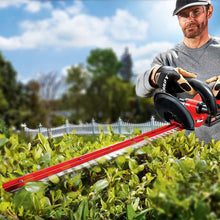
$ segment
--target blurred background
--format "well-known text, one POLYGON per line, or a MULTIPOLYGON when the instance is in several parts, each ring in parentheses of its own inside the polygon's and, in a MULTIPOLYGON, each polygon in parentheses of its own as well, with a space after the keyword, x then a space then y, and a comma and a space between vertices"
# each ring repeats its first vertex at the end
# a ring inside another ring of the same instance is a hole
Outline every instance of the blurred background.
MULTIPOLYGON (((152 98, 138 98, 135 93, 135 80, 138 75, 148 69, 153 58, 158 53, 166 50, 182 40, 182 32, 178 25, 177 17, 171 16, 175 6, 175 0, 59 0, 55 1, 43 0, 0 0, 0 122, 0 126, 14 126, 18 130, 23 122, 30 128, 37 128, 40 122, 43 126, 49 127, 60 126, 67 118, 70 123, 91 122, 92 118, 101 123, 113 123, 120 117, 124 121, 139 123, 148 121, 152 115, 156 114, 153 105, 152 98)), ((220 36, 219 18, 220 2, 213 0, 214 12, 209 24, 210 34, 214 36, 220 36)))

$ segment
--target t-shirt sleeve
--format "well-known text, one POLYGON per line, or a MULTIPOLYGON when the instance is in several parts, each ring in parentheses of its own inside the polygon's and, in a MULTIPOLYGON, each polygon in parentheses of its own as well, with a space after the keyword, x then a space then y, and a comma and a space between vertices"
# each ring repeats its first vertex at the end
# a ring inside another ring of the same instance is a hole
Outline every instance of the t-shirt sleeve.
POLYGON ((138 76, 136 80, 136 85, 135 90, 136 88, 136 94, 141 97, 147 97, 150 92, 152 88, 151 84, 150 86, 149 78, 152 71, 155 67, 165 65, 167 64, 164 61, 163 56, 165 56, 166 55, 161 53, 161 54, 156 55, 151 64, 151 68, 147 70, 139 75, 138 76))

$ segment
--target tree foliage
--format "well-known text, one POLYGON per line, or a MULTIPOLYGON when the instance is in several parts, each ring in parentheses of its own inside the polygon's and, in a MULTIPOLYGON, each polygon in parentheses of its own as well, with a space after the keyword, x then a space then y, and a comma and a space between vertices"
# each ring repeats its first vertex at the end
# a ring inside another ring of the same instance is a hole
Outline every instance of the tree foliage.
MULTIPOLYGON (((62 98, 64 105, 70 109, 74 109, 75 111, 70 120, 75 122, 82 121, 90 121, 93 117, 96 121, 103 122, 116 122, 120 116, 124 120, 135 121, 137 118, 140 122, 142 119, 141 115, 145 116, 152 113, 151 101, 144 102, 144 107, 139 106, 142 104, 136 96, 134 86, 125 76, 126 79, 120 77, 120 72, 122 68, 122 64, 118 59, 113 50, 109 49, 93 49, 87 58, 87 69, 84 68, 83 65, 73 66, 68 70, 67 81, 69 88, 68 92, 62 98)), ((127 65, 126 68, 130 72, 132 65, 127 65)), ((143 121, 147 121, 145 117, 143 121)), ((129 78, 131 75, 129 72, 129 78)))
POLYGON ((88 71, 89 71, 93 74, 92 77, 92 79, 93 81, 100 80, 103 78, 109 77, 117 75, 122 65, 120 61, 119 62, 116 55, 112 49, 93 49, 95 50, 91 50, 90 54, 87 59, 88 67, 87 65, 88 71))
POLYGON ((120 116, 125 120, 136 122, 134 120, 146 121, 146 116, 152 115, 151 101, 143 102, 135 96, 134 85, 127 79, 131 76, 132 63, 130 55, 127 50, 122 57, 122 62, 119 61, 115 53, 112 49, 102 49, 98 48, 91 51, 87 58, 87 64, 85 68, 81 63, 77 66, 72 66, 67 70, 66 84, 64 84, 63 78, 59 78, 57 72, 53 71, 46 73, 41 73, 41 77, 30 81, 25 85, 17 81, 17 73, 10 62, 5 59, 1 53, 0 56, 0 120, 3 120, 8 127, 13 126, 20 128, 21 123, 26 123, 29 128, 37 128, 40 123, 45 126, 51 126, 52 120, 49 116, 51 112, 61 110, 71 110, 72 114, 69 120, 75 122, 83 122, 90 121, 93 117, 96 121, 103 122, 115 122, 120 116), (56 99, 57 95, 61 93, 64 85, 67 85, 67 90, 60 100, 56 99), (122 76, 122 71, 126 69, 127 75, 122 76))
POLYGON ((66 109, 74 109, 75 113, 76 114, 72 115, 72 120, 74 121, 80 118, 84 118, 86 113, 85 112, 86 101, 85 98, 86 91, 88 88, 90 79, 90 75, 88 71, 86 70, 82 64, 77 65, 79 66, 71 66, 67 71, 67 75, 66 82, 68 86, 68 92, 62 96, 63 103, 66 109))
POLYGON ((27 112, 25 120, 24 120, 28 127, 33 128, 37 128, 40 122, 41 123, 46 124, 47 109, 46 109, 44 104, 40 100, 39 92, 40 90, 40 86, 38 82, 33 80, 32 80, 25 86, 26 90, 25 92, 26 102, 27 103, 25 106, 27 110, 26 109, 27 112))
POLYGON ((76 121, 80 120, 85 121, 90 121, 92 117, 101 122, 109 122, 117 120, 119 116, 125 115, 129 106, 129 101, 134 95, 134 86, 130 83, 120 78, 118 75, 122 65, 115 54, 111 49, 96 49, 91 51, 87 59, 88 64, 86 69, 81 65, 76 67, 72 66, 68 71, 67 82, 69 84, 69 88, 68 93, 63 96, 63 101, 69 104, 69 107, 74 107, 75 113, 72 117, 72 120, 76 121))
POLYGON ((130 83, 122 79, 117 76, 113 76, 106 79, 102 85, 97 82, 92 83, 87 92, 89 102, 86 102, 89 104, 88 108, 92 117, 99 121, 105 121, 109 122, 116 121, 120 117, 124 116, 123 118, 130 118, 129 107, 130 101, 134 95, 134 86, 130 83))
POLYGON ((23 101, 21 96, 22 90, 21 85, 16 82, 16 78, 17 74, 10 62, 5 60, 5 59, 1 53, 0 56, 0 111, 1 119, 5 121, 7 125, 14 124, 15 126, 18 122, 19 110, 20 101, 23 101))
POLYGON ((89 109, 90 117, 92 117, 99 121, 109 121, 107 122, 115 121, 124 114, 125 116, 128 109, 129 101, 133 94, 133 86, 119 77, 119 72, 122 66, 122 64, 118 59, 114 52, 110 49, 96 49, 92 51, 87 59, 88 65, 88 69, 92 74, 92 81, 87 91, 88 102, 90 106, 86 107, 89 109))
POLYGON ((132 61, 131 56, 129 52, 127 47, 126 47, 123 55, 122 56, 121 60, 122 64, 122 67, 120 71, 120 75, 123 79, 127 80, 131 80, 132 76, 133 76, 132 67, 132 61))
POLYGON ((66 82, 70 85, 69 90, 72 93, 83 94, 88 87, 89 79, 90 76, 88 71, 84 68, 83 64, 79 64, 78 66, 72 66, 67 70, 68 76, 67 74, 66 82))
POLYGON ((20 124, 25 122, 31 127, 35 126, 36 127, 39 122, 44 122, 46 119, 44 112, 40 104, 39 99, 39 84, 33 81, 29 82, 29 84, 25 85, 17 81, 17 73, 14 69, 11 63, 4 58, 2 54, 0 54, 0 111, 1 119, 5 122, 7 126, 15 126, 20 129, 20 124))

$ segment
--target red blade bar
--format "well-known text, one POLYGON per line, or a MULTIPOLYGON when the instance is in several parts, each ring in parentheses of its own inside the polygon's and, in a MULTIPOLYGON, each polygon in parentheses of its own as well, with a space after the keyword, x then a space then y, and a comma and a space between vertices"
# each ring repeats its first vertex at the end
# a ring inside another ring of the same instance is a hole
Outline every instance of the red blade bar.
POLYGON ((119 150, 129 147, 134 146, 138 147, 142 146, 148 142, 158 138, 164 136, 169 133, 172 133, 179 130, 183 129, 181 125, 175 122, 170 123, 172 124, 167 125, 135 137, 115 144, 83 155, 69 160, 43 169, 23 176, 7 182, 2 185, 4 190, 10 192, 17 190, 22 187, 28 182, 35 181, 44 180, 48 177, 56 174, 60 176, 67 172, 72 171, 73 168, 77 170, 77 166, 82 165, 88 162, 110 154, 119 150), (145 137, 148 137, 148 140, 145 140, 145 137))

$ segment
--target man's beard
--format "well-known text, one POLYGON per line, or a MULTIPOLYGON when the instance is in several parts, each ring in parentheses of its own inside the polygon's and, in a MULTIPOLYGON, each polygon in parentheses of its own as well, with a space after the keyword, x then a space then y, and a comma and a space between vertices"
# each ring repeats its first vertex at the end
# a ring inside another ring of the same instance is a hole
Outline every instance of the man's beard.
POLYGON ((207 21, 202 22, 201 24, 195 23, 197 22, 193 22, 189 24, 188 24, 182 29, 183 33, 186 38, 194 38, 200 35, 204 30, 207 26, 208 22, 207 24, 207 21), (189 28, 192 27, 193 29, 193 31, 189 31, 188 27, 189 28))

